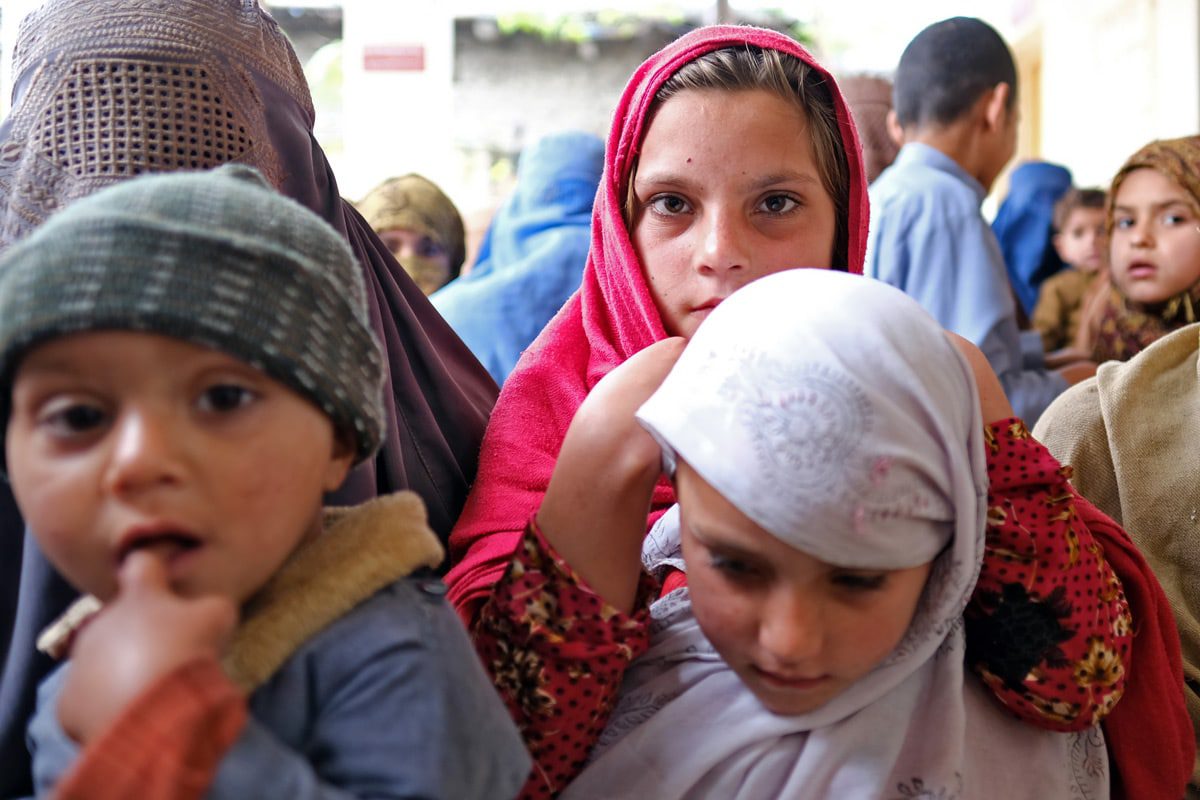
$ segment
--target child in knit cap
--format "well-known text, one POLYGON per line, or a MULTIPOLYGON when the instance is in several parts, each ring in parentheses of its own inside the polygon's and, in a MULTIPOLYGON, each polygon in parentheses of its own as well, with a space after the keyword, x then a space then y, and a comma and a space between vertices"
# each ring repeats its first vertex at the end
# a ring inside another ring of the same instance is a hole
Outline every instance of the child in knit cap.
POLYGON ((352 509, 322 509, 323 493, 336 489, 352 465, 374 454, 383 434, 382 360, 370 331, 361 273, 340 236, 312 213, 278 194, 250 167, 224 167, 213 172, 147 177, 119 185, 72 205, 0 259, 0 393, 6 424, 6 468, 21 510, 49 559, 75 586, 95 598, 45 637, 47 648, 71 655, 43 684, 29 731, 37 795, 65 797, 506 797, 516 793, 528 771, 528 756, 436 580, 418 572, 443 558, 418 497, 405 492, 352 509), (175 724, 141 725, 147 707, 175 724), (162 763, 155 753, 187 753, 178 763, 162 763))

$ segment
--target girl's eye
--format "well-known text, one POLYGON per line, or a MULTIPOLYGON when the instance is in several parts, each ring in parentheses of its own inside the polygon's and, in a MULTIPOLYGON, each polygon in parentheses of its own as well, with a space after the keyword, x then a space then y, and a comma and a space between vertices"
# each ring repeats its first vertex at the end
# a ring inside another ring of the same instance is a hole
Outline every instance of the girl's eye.
POLYGON ((1186 221, 1183 215, 1178 213, 1167 213, 1162 216, 1161 223, 1164 227, 1170 227, 1182 224, 1186 221))
POLYGON ((91 432, 103 426, 107 419, 105 412, 97 406, 77 402, 50 408, 39 418, 39 423, 48 428, 55 436, 68 437, 77 436, 91 432))
POLYGON ((688 203, 682 198, 677 195, 667 194, 655 196, 649 201, 648 206, 654 213, 665 216, 672 216, 685 213, 690 210, 688 203))
POLYGON ((878 573, 868 574, 852 572, 846 573, 835 573, 832 578, 835 585, 848 590, 866 592, 877 590, 883 587, 886 581, 887 573, 878 573))
POLYGON ((444 253, 443 248, 435 241, 428 237, 422 237, 417 248, 417 254, 422 257, 429 258, 436 258, 441 257, 444 253))
POLYGON ((250 404, 257 396, 254 392, 244 387, 233 384, 218 384, 205 389, 198 401, 201 410, 208 412, 229 412, 250 404))
POLYGON ((1119 216, 1114 218, 1113 225, 1115 229, 1127 229, 1133 226, 1134 221, 1131 217, 1125 216, 1119 216))
POLYGON ((769 196, 762 201, 761 208, 767 213, 773 215, 783 215, 790 212, 799 206, 799 202, 795 198, 782 194, 777 194, 769 196))
POLYGON ((726 578, 732 581, 746 583, 762 578, 764 574, 763 570, 757 566, 742 559, 722 556, 712 554, 710 558, 710 563, 713 569, 720 573, 726 578))

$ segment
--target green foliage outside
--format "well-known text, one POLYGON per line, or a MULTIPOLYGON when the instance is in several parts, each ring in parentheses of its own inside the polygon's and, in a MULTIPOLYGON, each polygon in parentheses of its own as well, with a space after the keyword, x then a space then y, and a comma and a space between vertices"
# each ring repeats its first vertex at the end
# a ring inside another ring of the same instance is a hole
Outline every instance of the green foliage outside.
MULTIPOLYGON (((659 5, 650 7, 636 15, 621 11, 605 11, 551 15, 539 13, 515 13, 498 15, 496 19, 497 28, 502 35, 509 36, 521 34, 535 36, 548 41, 560 41, 576 43, 600 40, 620 40, 636 38, 650 25, 661 24, 682 27, 699 25, 698 21, 691 19, 679 8, 668 5, 659 5)), ((814 40, 804 23, 789 16, 779 9, 765 9, 739 21, 771 28, 787 34, 804 44, 811 45, 814 40)))

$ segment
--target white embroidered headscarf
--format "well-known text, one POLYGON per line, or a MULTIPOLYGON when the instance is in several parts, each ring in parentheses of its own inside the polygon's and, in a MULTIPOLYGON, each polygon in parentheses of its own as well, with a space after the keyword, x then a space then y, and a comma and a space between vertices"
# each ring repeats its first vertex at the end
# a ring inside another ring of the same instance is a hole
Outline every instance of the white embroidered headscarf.
MULTIPOLYGON (((986 482, 982 421, 971 369, 931 317, 902 292, 877 281, 833 271, 800 269, 778 273, 750 284, 721 304, 700 327, 664 384, 638 412, 639 421, 662 443, 668 469, 681 458, 738 509, 785 543, 832 565, 895 570, 933 561, 933 568, 909 629, 896 649, 869 674, 816 710, 795 717, 771 714, 723 662, 695 623, 686 586, 653 604, 651 648, 627 672, 616 709, 588 767, 562 797, 745 798, 882 798, 948 800, 994 796, 999 786, 1007 798, 1108 797, 1108 772, 1101 733, 1061 734, 1034 729, 1010 717, 965 668, 962 615, 978 574, 984 549, 986 482)), ((678 508, 673 508, 652 530, 642 551, 648 570, 681 567, 678 508)))

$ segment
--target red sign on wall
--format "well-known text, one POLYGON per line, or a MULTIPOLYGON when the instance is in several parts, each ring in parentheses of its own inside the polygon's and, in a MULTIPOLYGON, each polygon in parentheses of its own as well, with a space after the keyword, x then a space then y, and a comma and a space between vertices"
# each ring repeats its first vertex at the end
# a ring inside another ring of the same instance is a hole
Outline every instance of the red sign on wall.
POLYGON ((369 45, 364 48, 364 71, 423 71, 425 67, 425 48, 421 45, 369 45))

